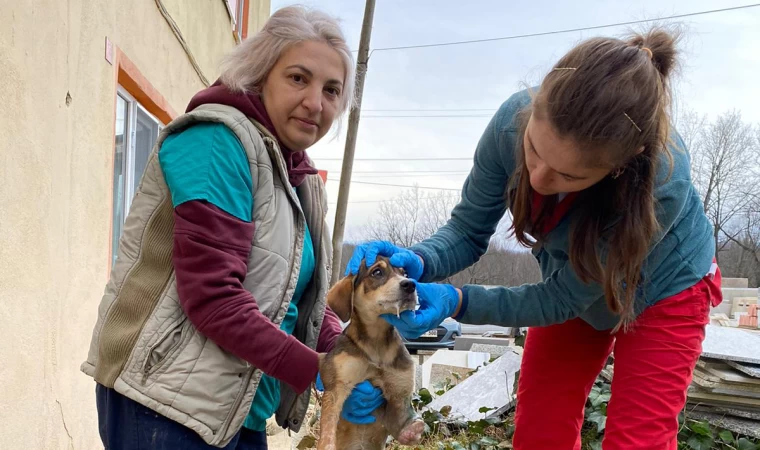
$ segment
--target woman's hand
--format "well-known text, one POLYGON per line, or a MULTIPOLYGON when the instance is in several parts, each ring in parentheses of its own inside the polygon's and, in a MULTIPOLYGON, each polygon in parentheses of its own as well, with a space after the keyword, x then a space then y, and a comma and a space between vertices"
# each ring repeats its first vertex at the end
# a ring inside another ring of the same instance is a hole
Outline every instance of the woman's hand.
MULTIPOLYGON (((344 403, 342 408, 341 417, 347 421, 356 424, 369 424, 374 423, 376 419, 373 413, 376 409, 383 405, 386 401, 380 389, 372 385, 369 381, 365 380, 355 386, 351 393, 344 403)), ((316 381, 316 389, 321 392, 325 390, 319 374, 318 373, 316 381)))
POLYGON ((437 327, 447 318, 457 315, 461 307, 462 297, 462 292, 451 285, 445 284, 421 283, 415 282, 420 305, 419 309, 412 311, 404 311, 398 317, 393 315, 385 315, 381 316, 392 325, 407 339, 416 339, 424 333, 437 327))
POLYGON ((406 272, 408 277, 417 281, 422 276, 424 263, 422 257, 407 249, 398 247, 391 243, 386 241, 372 241, 360 245, 356 247, 346 269, 345 276, 358 274, 359 269, 363 259, 368 267, 375 263, 378 255, 388 257, 391 265, 403 268, 406 272))

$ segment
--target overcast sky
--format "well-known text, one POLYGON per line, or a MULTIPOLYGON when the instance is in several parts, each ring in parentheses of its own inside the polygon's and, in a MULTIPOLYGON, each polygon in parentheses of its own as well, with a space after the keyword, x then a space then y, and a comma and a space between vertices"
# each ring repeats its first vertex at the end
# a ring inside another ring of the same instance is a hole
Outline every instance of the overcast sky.
MULTIPOLYGON (((474 44, 373 52, 369 63, 352 181, 460 189, 466 176, 477 141, 495 109, 522 85, 537 85, 548 68, 577 42, 590 36, 626 34, 630 27, 613 27, 595 30, 474 44), (360 161, 364 158, 394 158, 389 162, 360 161), (461 117, 419 117, 415 116, 445 115, 461 117), (408 158, 433 158, 426 161, 412 161, 408 158), (467 158, 446 161, 435 158, 467 158)), ((537 0, 520 2, 488 0, 377 0, 370 49, 488 38, 587 27, 752 4, 753 0, 651 0, 623 1, 597 0, 553 1, 537 0)), ((679 19, 687 31, 681 45, 681 69, 675 83, 679 109, 688 108, 712 117, 735 108, 741 111, 745 120, 760 124, 760 7, 679 19)), ((352 183, 346 237, 361 238, 360 228, 375 216, 380 201, 400 196, 406 188, 352 183)), ((295 2, 317 7, 339 18, 352 49, 358 48, 364 5, 363 0, 271 0, 272 11, 295 2)), ((328 170, 329 222, 332 227, 337 193, 341 162, 344 149, 346 125, 339 135, 330 134, 308 152, 320 168, 328 170)))

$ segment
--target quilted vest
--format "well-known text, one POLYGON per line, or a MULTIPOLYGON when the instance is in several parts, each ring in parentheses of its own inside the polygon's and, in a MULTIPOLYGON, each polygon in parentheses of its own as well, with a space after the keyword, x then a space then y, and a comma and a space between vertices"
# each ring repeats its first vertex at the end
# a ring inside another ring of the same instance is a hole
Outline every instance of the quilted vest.
MULTIPOLYGON (((227 444, 240 429, 252 403, 262 372, 245 361, 225 351, 197 331, 187 318, 179 305, 172 259, 174 221, 172 200, 158 160, 158 150, 166 137, 198 122, 222 122, 235 133, 247 153, 253 184, 255 230, 244 287, 251 292, 263 314, 278 326, 284 318, 296 286, 304 243, 305 223, 309 227, 314 245, 316 264, 315 273, 299 304, 299 316, 294 336, 312 349, 316 347, 325 309, 330 276, 331 241, 325 218, 327 206, 323 182, 318 175, 309 176, 294 192, 288 180, 285 164, 275 139, 261 126, 235 108, 209 103, 179 117, 163 129, 150 156, 124 225, 116 260, 101 300, 87 360, 82 365, 82 371, 100 383, 145 406, 196 431, 208 445, 221 447, 227 444)), ((298 396, 286 383, 281 383, 281 402, 275 419, 282 426, 298 432, 309 404, 310 389, 298 396)))

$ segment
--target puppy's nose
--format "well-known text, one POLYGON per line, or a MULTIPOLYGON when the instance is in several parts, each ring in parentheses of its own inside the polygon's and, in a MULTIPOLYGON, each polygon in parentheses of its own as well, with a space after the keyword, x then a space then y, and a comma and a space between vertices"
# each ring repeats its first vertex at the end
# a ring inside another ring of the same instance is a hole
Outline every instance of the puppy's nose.
POLYGON ((407 293, 413 293, 415 290, 415 284, 413 281, 406 279, 408 280, 405 280, 401 281, 400 286, 403 291, 407 293))

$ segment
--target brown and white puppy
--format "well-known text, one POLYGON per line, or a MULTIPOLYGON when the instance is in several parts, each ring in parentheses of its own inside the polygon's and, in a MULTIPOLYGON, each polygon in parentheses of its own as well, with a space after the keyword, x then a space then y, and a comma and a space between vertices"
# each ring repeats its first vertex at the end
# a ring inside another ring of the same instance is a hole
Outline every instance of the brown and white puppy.
POLYGON ((389 433, 403 445, 413 445, 420 442, 425 425, 413 409, 411 403, 414 377, 413 362, 398 333, 381 315, 395 314, 416 308, 417 295, 414 282, 406 278, 402 269, 392 267, 386 258, 380 257, 370 268, 363 262, 358 274, 344 278, 328 292, 328 305, 345 322, 351 321, 332 349, 320 362, 320 373, 325 388, 322 404, 318 450, 384 449, 389 433), (375 411, 376 423, 365 425, 352 424, 340 417, 344 402, 355 386, 365 379, 382 390, 387 403, 375 411))

